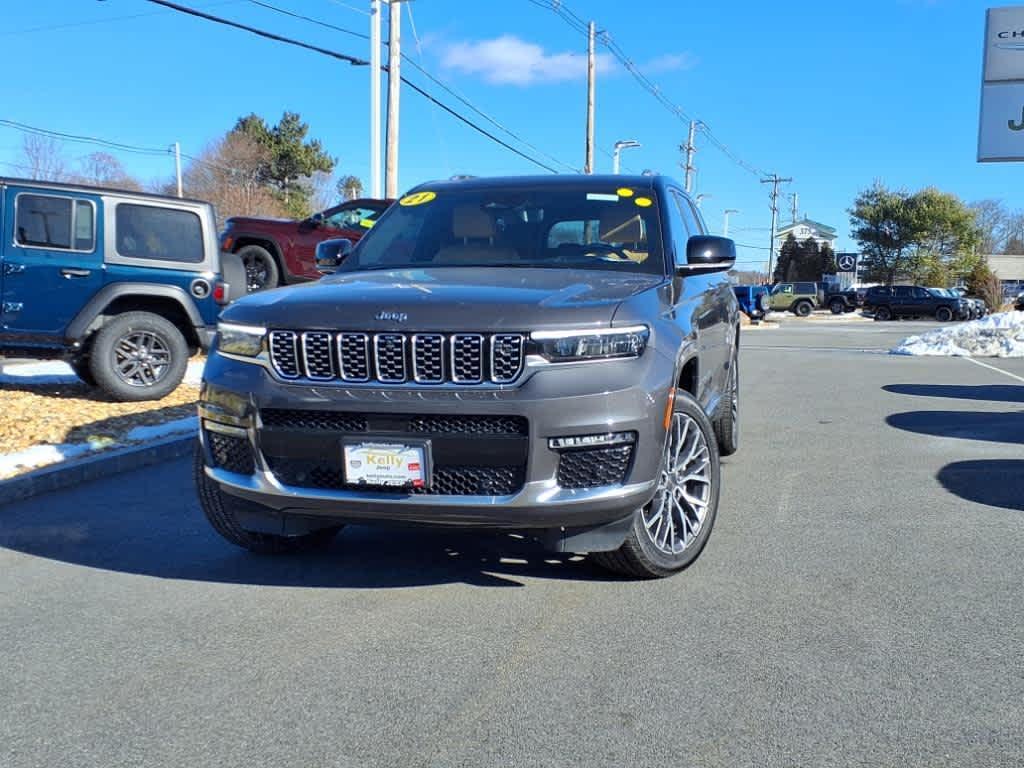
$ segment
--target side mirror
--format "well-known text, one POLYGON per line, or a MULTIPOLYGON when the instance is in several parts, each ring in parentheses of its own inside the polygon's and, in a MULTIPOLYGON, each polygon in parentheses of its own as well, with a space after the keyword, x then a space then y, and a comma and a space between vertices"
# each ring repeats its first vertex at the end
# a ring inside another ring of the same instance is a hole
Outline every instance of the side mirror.
POLYGON ((349 239, 337 239, 325 240, 317 245, 315 257, 317 270, 322 274, 330 274, 336 271, 338 267, 350 254, 353 248, 353 244, 349 239))
POLYGON ((308 223, 314 228, 318 228, 324 225, 325 219, 323 212, 316 212, 308 219, 308 223))
POLYGON ((680 271, 687 272, 699 271, 704 272, 714 272, 727 270, 733 267, 736 257, 735 243, 732 239, 715 236, 698 235, 688 238, 686 252, 686 264, 678 266, 680 271))

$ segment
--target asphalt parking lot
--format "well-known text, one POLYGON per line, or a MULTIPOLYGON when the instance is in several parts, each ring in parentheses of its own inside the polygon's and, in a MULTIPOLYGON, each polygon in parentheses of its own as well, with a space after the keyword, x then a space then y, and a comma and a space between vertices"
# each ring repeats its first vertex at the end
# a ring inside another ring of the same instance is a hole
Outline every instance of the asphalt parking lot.
POLYGON ((325 555, 265 559, 234 550, 209 531, 193 498, 189 463, 183 460, 0 508, 0 766, 31 766, 917 766, 1024 766, 1024 361, 893 357, 883 351, 932 323, 792 323, 743 335, 743 448, 726 462, 718 525, 703 556, 686 573, 662 582, 633 583, 610 579, 581 559, 547 555, 520 541, 429 532, 349 529, 325 555))

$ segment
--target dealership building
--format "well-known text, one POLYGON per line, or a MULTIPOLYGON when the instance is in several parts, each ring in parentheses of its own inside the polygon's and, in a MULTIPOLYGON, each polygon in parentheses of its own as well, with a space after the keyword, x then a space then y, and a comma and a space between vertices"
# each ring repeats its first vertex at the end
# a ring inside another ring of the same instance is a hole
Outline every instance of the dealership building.
POLYGON ((1015 296, 1024 291, 1024 254, 1015 255, 1005 254, 992 254, 985 257, 992 272, 1000 279, 1004 296, 1009 297, 1015 296))

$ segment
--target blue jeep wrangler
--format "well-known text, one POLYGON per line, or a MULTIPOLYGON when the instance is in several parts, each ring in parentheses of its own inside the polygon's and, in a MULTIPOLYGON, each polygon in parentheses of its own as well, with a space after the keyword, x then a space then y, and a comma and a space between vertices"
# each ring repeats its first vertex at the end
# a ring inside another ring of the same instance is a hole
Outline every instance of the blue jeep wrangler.
POLYGON ((213 209, 208 203, 156 195, 57 183, 0 178, 0 289, 3 301, 0 316, 0 358, 66 359, 80 378, 122 401, 160 399, 176 388, 183 378, 189 357, 210 345, 220 308, 236 293, 244 292, 245 280, 240 261, 221 264, 213 209))

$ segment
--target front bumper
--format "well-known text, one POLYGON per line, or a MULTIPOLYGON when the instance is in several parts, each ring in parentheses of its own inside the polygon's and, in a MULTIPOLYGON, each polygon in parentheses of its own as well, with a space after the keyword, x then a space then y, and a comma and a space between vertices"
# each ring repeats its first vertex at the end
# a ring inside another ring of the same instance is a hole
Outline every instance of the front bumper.
POLYGON ((608 524, 628 517, 652 498, 660 470, 664 440, 663 420, 674 375, 674 362, 649 347, 639 359, 528 368, 520 384, 508 387, 326 385, 281 382, 261 366, 228 359, 214 352, 206 365, 200 408, 207 474, 225 493, 258 504, 270 515, 348 522, 383 521, 512 529, 581 528, 608 524), (383 416, 392 416, 395 441, 402 438, 401 428, 409 419, 503 417, 526 423, 524 432, 513 437, 447 434, 436 437, 449 456, 498 467, 507 455, 510 464, 517 464, 517 485, 507 493, 439 493, 387 492, 339 487, 314 487, 293 480, 305 474, 282 471, 282 466, 340 460, 343 430, 276 431, 264 421, 264 414, 310 413, 364 417, 370 423, 382 423, 383 416), (563 454, 549 447, 549 438, 613 433, 635 434, 630 454, 617 481, 589 487, 563 487, 567 473, 559 474, 563 454), (210 434, 228 434, 246 442, 253 455, 250 467, 241 473, 219 465, 210 450, 210 434))

